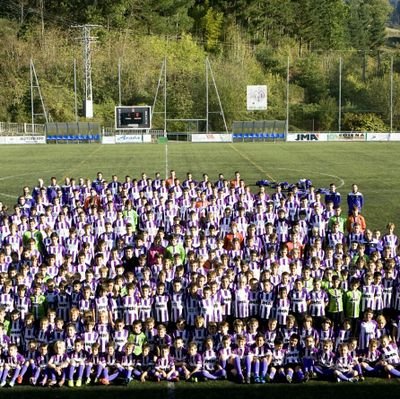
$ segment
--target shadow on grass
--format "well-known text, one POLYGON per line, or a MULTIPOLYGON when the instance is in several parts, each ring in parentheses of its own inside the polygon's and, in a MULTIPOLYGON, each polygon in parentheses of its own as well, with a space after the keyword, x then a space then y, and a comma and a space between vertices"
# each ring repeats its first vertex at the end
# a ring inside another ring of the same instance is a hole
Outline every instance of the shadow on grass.
POLYGON ((336 384, 332 383, 314 382, 307 384, 294 385, 282 384, 252 385, 239 385, 228 382, 209 382, 196 384, 181 382, 174 385, 163 383, 158 384, 152 383, 140 384, 135 382, 128 387, 115 386, 103 387, 65 388, 57 389, 22 387, 0 390, 0 398, 29 399, 115 399, 119 397, 141 399, 235 399, 263 399, 267 398, 288 399, 330 399, 337 398, 342 399, 346 397, 367 399, 381 397, 386 399, 394 398, 398 399, 400 394, 400 381, 392 380, 383 382, 345 383, 336 384))

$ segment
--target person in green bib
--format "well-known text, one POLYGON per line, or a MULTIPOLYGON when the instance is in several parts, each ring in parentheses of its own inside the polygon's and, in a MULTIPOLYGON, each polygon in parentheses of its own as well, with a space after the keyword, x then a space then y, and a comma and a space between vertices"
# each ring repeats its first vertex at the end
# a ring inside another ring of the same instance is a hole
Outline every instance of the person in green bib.
POLYGON ((358 328, 358 323, 360 315, 361 305, 361 299, 362 295, 359 289, 360 282, 358 278, 353 278, 350 283, 350 290, 346 291, 344 297, 344 307, 345 317, 350 319, 352 328, 351 328, 353 336, 357 336, 358 328))
POLYGON ((331 281, 331 287, 326 289, 328 295, 327 316, 333 323, 334 330, 338 331, 339 328, 343 321, 344 311, 344 292, 341 287, 341 281, 339 275, 333 275, 331 281))

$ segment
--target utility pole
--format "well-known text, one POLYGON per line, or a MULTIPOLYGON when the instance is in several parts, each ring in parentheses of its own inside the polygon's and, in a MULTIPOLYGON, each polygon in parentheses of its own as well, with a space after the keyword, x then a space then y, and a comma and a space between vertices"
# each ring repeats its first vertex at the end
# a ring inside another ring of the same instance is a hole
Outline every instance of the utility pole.
POLYGON ((84 94, 85 92, 84 107, 84 116, 87 118, 93 118, 93 102, 92 81, 91 74, 92 70, 91 63, 91 44, 96 41, 97 37, 91 36, 91 29, 101 27, 100 25, 87 24, 83 25, 72 26, 82 30, 82 34, 81 39, 83 44, 84 66, 85 87, 84 94))
POLYGON ((31 58, 30 63, 30 81, 31 103, 31 111, 32 129, 34 129, 35 121, 35 117, 40 117, 44 118, 45 122, 48 123, 49 121, 48 115, 45 106, 38 79, 33 61, 31 58), (39 98, 42 110, 42 112, 35 112, 35 93, 39 98))

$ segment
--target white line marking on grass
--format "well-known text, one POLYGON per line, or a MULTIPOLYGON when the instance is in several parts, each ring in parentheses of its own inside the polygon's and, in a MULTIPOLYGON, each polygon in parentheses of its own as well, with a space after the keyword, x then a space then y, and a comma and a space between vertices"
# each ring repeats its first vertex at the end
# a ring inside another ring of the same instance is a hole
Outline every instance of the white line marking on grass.
POLYGON ((168 382, 167 385, 167 399, 175 399, 175 384, 171 382, 168 382))
MULTIPOLYGON (((338 180, 340 182, 338 186, 337 184, 337 188, 340 188, 344 186, 345 184, 345 180, 340 177, 336 175, 313 171, 312 173, 315 174, 331 177, 338 180)), ((302 172, 306 173, 310 171, 308 171, 299 169, 285 168, 276 168, 274 169, 281 170, 294 171, 298 172, 302 172)), ((307 175, 306 177, 308 177, 307 175)))
POLYGON ((66 172, 63 173, 65 173, 63 179, 63 180, 67 177, 71 176, 72 175, 72 171, 78 169, 78 170, 85 164, 89 161, 90 163, 90 158, 95 154, 102 149, 102 148, 101 144, 100 146, 86 156, 85 157, 83 160, 76 165, 72 166, 74 167, 72 168, 66 172))
POLYGON ((233 144, 230 144, 230 147, 236 152, 243 158, 247 161, 268 178, 271 180, 275 181, 274 177, 263 169, 262 167, 257 164, 246 155, 235 147, 233 144))
MULTIPOLYGON (((43 173, 48 173, 49 171, 49 169, 44 169, 46 170, 38 171, 32 171, 24 173, 13 175, 11 175, 0 177, 0 181, 12 179, 18 177, 26 176, 43 173)), ((63 169, 59 168, 60 169, 54 169, 50 170, 53 172, 58 171, 63 171, 66 169, 62 168, 63 169)))

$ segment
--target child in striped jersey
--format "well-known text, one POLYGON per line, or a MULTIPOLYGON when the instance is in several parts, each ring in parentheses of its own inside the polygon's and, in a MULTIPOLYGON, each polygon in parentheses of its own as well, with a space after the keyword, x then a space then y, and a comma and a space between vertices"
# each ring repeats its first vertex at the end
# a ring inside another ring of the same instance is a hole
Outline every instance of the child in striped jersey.
POLYGON ((102 374, 102 378, 99 379, 100 384, 104 385, 108 385, 112 382, 118 377, 120 373, 118 369, 118 361, 117 354, 115 350, 115 346, 113 342, 108 342, 106 346, 106 352, 104 355, 104 359, 105 363, 102 374))
POLYGON ((275 339, 274 343, 274 347, 271 352, 269 369, 266 377, 268 382, 275 382, 284 378, 285 378, 284 364, 285 352, 283 348, 283 342, 279 339, 275 339))
POLYGON ((318 351, 315 345, 315 338, 311 335, 307 335, 304 339, 304 347, 302 351, 302 367, 304 371, 304 381, 307 382, 310 378, 314 376, 314 366, 317 359, 318 351))
POLYGON ((128 384, 133 380, 132 375, 136 362, 136 357, 133 351, 134 349, 134 343, 127 343, 124 348, 124 352, 122 352, 119 361, 118 368, 121 377, 125 378, 125 383, 128 384))
POLYGON ((336 378, 337 382, 347 381, 348 382, 354 382, 358 381, 358 373, 355 369, 355 362, 349 352, 349 348, 347 343, 339 344, 339 351, 338 349, 339 354, 335 361, 333 370, 333 374, 336 378))
POLYGON ((25 360, 23 356, 18 352, 18 348, 16 344, 10 344, 8 348, 7 355, 4 362, 4 369, 2 374, 0 386, 3 387, 7 384, 7 379, 10 377, 8 384, 12 388, 16 382, 21 385, 23 376, 27 369, 27 365, 25 364, 25 360))
MULTIPOLYGON (((257 334, 253 343, 250 348, 250 353, 248 357, 251 361, 252 365, 252 369, 255 383, 259 383, 264 384, 269 364, 271 360, 271 353, 268 348, 265 344, 265 338, 261 333, 257 334)), ((249 383, 251 367, 248 367, 247 372, 246 379, 246 383, 249 383)))
POLYGON ((322 342, 322 347, 317 356, 317 360, 315 362, 314 369, 319 379, 330 379, 333 375, 333 369, 335 362, 335 355, 333 351, 333 345, 332 341, 328 339, 322 342))
POLYGON ((147 380, 152 378, 154 374, 155 357, 151 351, 150 344, 144 344, 142 349, 142 353, 137 359, 136 365, 133 373, 136 378, 141 382, 145 382, 147 380))
POLYGON ((125 328, 125 325, 122 319, 118 319, 116 320, 115 321, 114 330, 111 335, 111 337, 114 343, 116 352, 122 352, 123 349, 128 340, 129 331, 125 328))
POLYGON ((225 379, 226 377, 226 370, 224 370, 220 364, 218 357, 214 349, 214 343, 213 338, 209 337, 205 340, 204 345, 203 359, 202 374, 203 378, 210 380, 225 379))
POLYGON ((87 385, 92 382, 97 383, 99 379, 102 374, 105 364, 105 360, 103 356, 99 353, 100 347, 99 343, 95 342, 97 343, 92 344, 91 351, 86 360, 85 369, 86 379, 85 384, 87 385))
POLYGON ((168 345, 161 345, 159 348, 160 355, 158 357, 155 364, 154 375, 157 382, 162 380, 171 381, 175 382, 179 380, 178 373, 175 368, 175 364, 173 359, 170 354, 170 350, 168 345))
POLYGON ((197 347, 196 343, 192 342, 188 344, 188 351, 187 355, 186 360, 183 366, 183 371, 186 381, 190 380, 194 382, 198 382, 198 378, 202 376, 201 370, 202 366, 202 356, 197 351, 197 347))
POLYGON ((378 349, 379 345, 379 340, 372 338, 369 343, 368 349, 361 354, 360 361, 360 365, 363 371, 366 376, 372 376, 376 377, 378 374, 380 368, 378 364, 382 355, 380 350, 378 349))
POLYGON ((171 353, 174 360, 175 369, 177 373, 177 377, 183 377, 184 375, 183 370, 183 366, 186 360, 187 352, 186 348, 184 346, 184 340, 180 337, 176 337, 174 341, 173 346, 171 350, 171 353))
POLYGON ((69 354, 70 361, 68 373, 68 387, 74 387, 74 377, 76 376, 75 387, 81 387, 88 353, 84 349, 84 342, 80 339, 76 339, 74 343, 74 350, 69 354))
POLYGON ((35 386, 36 385, 45 386, 47 382, 48 377, 46 371, 47 366, 50 358, 48 351, 48 345, 43 343, 39 345, 38 353, 36 354, 35 358, 31 364, 31 376, 29 380, 30 384, 35 386))
POLYGON ((48 363, 47 370, 49 381, 48 386, 54 386, 58 384, 60 387, 64 385, 66 376, 66 370, 69 364, 69 360, 66 351, 65 341, 56 341, 54 345, 54 355, 51 356, 48 363))
POLYGON ((286 378, 287 382, 291 383, 293 380, 297 382, 304 382, 304 374, 302 368, 301 359, 300 342, 300 338, 298 334, 291 334, 288 347, 285 353, 285 357, 284 362, 285 366, 286 378))
POLYGON ((400 379, 400 361, 399 350, 396 344, 388 335, 384 335, 381 339, 381 348, 382 358, 379 364, 383 367, 384 371, 389 375, 387 376, 393 376, 400 379))

